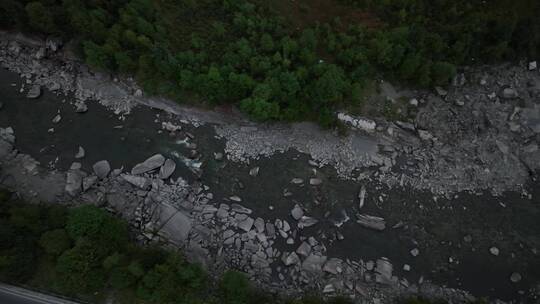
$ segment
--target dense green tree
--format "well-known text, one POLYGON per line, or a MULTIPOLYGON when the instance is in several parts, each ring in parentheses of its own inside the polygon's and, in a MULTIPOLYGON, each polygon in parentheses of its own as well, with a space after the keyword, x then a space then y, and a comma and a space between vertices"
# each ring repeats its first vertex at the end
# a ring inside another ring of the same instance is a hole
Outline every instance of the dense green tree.
POLYGON ((35 1, 27 4, 25 8, 29 21, 30 26, 35 30, 40 31, 47 33, 53 33, 57 31, 57 28, 50 7, 45 7, 45 5, 39 1, 35 1))
POLYGON ((49 231, 45 232, 41 237, 39 243, 46 253, 52 256, 58 256, 71 247, 71 241, 67 233, 64 229, 56 229, 49 231))
POLYGON ((249 300, 250 298, 251 290, 249 282, 245 274, 239 272, 233 271, 227 271, 222 277, 219 286, 220 293, 222 302, 225 304, 246 304, 250 302, 249 300))
POLYGON ((431 68, 432 69, 431 73, 433 81, 435 85, 444 85, 448 84, 455 75, 456 73, 456 69, 454 65, 450 63, 446 62, 435 62, 431 68))

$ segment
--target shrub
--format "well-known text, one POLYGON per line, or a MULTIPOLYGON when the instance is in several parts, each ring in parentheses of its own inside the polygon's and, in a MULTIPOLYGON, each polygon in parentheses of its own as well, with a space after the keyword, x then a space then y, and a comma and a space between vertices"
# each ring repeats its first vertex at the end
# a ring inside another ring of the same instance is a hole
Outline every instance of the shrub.
POLYGON ((46 253, 53 256, 58 256, 71 247, 71 242, 69 237, 67 233, 64 229, 57 229, 55 230, 48 231, 41 235, 39 243, 46 253))

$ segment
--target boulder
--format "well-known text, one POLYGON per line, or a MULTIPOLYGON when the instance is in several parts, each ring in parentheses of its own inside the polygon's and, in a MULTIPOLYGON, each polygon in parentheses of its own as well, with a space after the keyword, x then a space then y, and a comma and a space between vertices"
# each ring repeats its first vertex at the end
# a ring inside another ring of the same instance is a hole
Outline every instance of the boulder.
POLYGON ((83 191, 87 191, 88 190, 97 182, 98 178, 97 176, 93 175, 84 178, 82 183, 83 189, 83 191))
POLYGON ((343 271, 342 264, 342 259, 332 258, 325 263, 323 267, 323 271, 330 273, 335 275, 340 273, 343 271))
POLYGON ((291 181, 292 184, 301 184, 303 183, 303 179, 299 178, 293 178, 291 181))
POLYGON ((417 248, 415 248, 411 250, 410 253, 413 257, 415 257, 419 255, 420 253, 419 249, 417 248))
POLYGON ((300 220, 304 214, 304 212, 302 208, 301 208, 297 203, 291 211, 291 216, 296 220, 300 220))
POLYGON ((174 172, 176 168, 176 163, 172 160, 167 158, 163 165, 160 169, 159 176, 162 179, 166 179, 170 177, 174 172))
POLYGON ((283 253, 282 260, 285 266, 289 266, 294 265, 300 263, 300 259, 296 253, 293 252, 289 254, 287 253, 283 253))
POLYGON ((96 174, 98 178, 102 179, 106 177, 108 177, 107 176, 111 170, 111 168, 109 162, 106 160, 103 160, 96 162, 93 166, 94 173, 96 174))
POLYGON ((138 164, 132 169, 131 174, 135 175, 139 175, 156 169, 162 166, 165 162, 165 158, 162 154, 157 154, 147 159, 142 163, 138 164))
POLYGON ((129 183, 136 187, 143 189, 147 189, 151 184, 149 180, 147 178, 133 175, 125 174, 121 174, 122 178, 129 183))
POLYGON ((532 71, 536 70, 537 68, 537 62, 535 61, 531 61, 533 62, 529 62, 528 67, 529 70, 532 71))
POLYGON ((362 185, 358 195, 359 203, 359 209, 360 209, 364 206, 366 194, 366 189, 365 185, 362 185))
POLYGON ((318 220, 314 218, 306 216, 302 216, 299 221, 298 224, 298 228, 302 229, 305 228, 313 226, 318 223, 318 220))
POLYGON ((321 272, 322 268, 325 263, 328 257, 312 254, 306 258, 302 264, 302 268, 304 271, 311 272, 321 272))
POLYGON ((392 282, 392 278, 393 266, 387 258, 382 258, 377 260, 376 265, 375 271, 376 273, 376 280, 378 283, 389 284, 392 282))
POLYGON ((31 87, 27 93, 26 97, 30 99, 36 99, 40 97, 42 93, 42 90, 40 85, 35 84, 31 86, 31 87))
POLYGON ((247 217, 246 219, 238 223, 238 228, 245 231, 245 232, 249 232, 251 229, 254 223, 254 219, 247 217))
POLYGON ((80 170, 69 170, 66 175, 66 183, 65 190, 69 195, 74 196, 78 195, 82 190, 82 183, 84 175, 80 170))
POLYGON ((367 228, 381 231, 385 229, 386 228, 386 224, 384 218, 368 215, 357 214, 357 223, 367 228))
POLYGON ((296 253, 305 257, 309 256, 311 252, 311 247, 308 243, 304 241, 298 248, 296 251, 296 253))
POLYGON ((499 255, 499 249, 496 247, 491 247, 489 250, 492 255, 497 256, 499 255))
POLYGON ((81 159, 85 157, 85 151, 83 147, 79 146, 78 151, 75 156, 76 159, 81 159))

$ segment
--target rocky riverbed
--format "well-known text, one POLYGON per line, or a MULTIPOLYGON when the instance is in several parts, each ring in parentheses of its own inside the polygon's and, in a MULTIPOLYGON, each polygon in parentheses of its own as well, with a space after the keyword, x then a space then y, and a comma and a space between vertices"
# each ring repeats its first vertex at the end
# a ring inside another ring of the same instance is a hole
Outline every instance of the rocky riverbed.
POLYGON ((532 303, 538 299, 540 278, 538 204, 539 188, 534 176, 539 163, 538 138, 540 119, 538 104, 539 72, 516 66, 468 71, 447 92, 408 92, 401 96, 392 96, 383 90, 379 98, 404 99, 411 103, 404 121, 391 122, 341 115, 355 129, 343 138, 309 124, 259 126, 235 117, 182 107, 168 101, 146 97, 130 80, 119 80, 92 72, 69 56, 58 40, 37 41, 5 34, 0 41, 0 63, 23 78, 2 70, 1 82, 3 107, 0 111, 1 183, 31 200, 99 204, 126 218, 139 233, 141 242, 167 242, 184 249, 187 255, 217 272, 232 267, 246 271, 256 283, 284 294, 312 290, 326 294, 347 294, 367 303, 387 302, 400 295, 418 292, 464 302, 474 295, 532 303))

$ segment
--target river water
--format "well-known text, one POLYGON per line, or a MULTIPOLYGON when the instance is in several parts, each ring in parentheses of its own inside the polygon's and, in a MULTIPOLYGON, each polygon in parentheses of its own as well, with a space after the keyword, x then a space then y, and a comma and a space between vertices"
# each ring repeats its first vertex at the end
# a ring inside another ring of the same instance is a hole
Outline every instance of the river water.
MULTIPOLYGON (((540 184, 531 182, 527 187, 532 199, 517 193, 507 193, 500 197, 494 197, 487 193, 479 196, 463 193, 450 200, 433 197, 430 193, 414 191, 407 188, 391 189, 372 183, 367 184, 367 199, 361 212, 386 218, 388 228, 381 232, 363 228, 354 222, 354 214, 357 210, 359 184, 338 178, 334 168, 321 167, 316 174, 324 180, 321 187, 291 185, 290 180, 295 177, 307 180, 313 175, 313 167, 308 165, 309 156, 295 151, 289 151, 255 161, 249 165, 214 160, 214 153, 223 152, 224 140, 217 138, 212 126, 188 127, 201 154, 202 174, 197 176, 184 162, 190 151, 183 143, 183 137, 172 137, 167 132, 159 133, 161 121, 174 120, 163 112, 141 107, 136 108, 123 120, 95 102, 88 102, 89 111, 84 114, 75 113, 71 98, 46 92, 37 100, 26 99, 19 91, 22 81, 17 75, 0 69, 0 101, 5 104, 0 113, 0 127, 12 126, 15 131, 17 148, 39 160, 45 166, 66 170, 75 160, 74 156, 80 145, 86 150, 86 157, 81 161, 85 170, 90 171, 93 163, 106 158, 115 169, 123 166, 127 169, 158 152, 176 160, 178 165, 175 174, 191 182, 199 180, 209 187, 217 201, 232 195, 240 196, 245 206, 254 210, 254 215, 269 219, 287 219, 295 203, 300 204, 321 221, 318 225, 300 232, 306 235, 316 234, 324 238, 330 256, 365 261, 385 257, 390 259, 397 274, 415 283, 422 277, 450 287, 456 287, 469 291, 476 296, 486 296, 532 303, 536 301, 531 294, 531 288, 540 288, 540 258, 537 252, 540 248, 540 184), (343 215, 344 209, 351 219, 338 228, 333 223, 343 215), (524 279, 515 285, 509 278, 512 272, 519 272, 524 279), (260 167, 260 174, 256 177, 249 176, 249 170, 256 166, 260 167), (494 245, 501 251, 498 256, 491 255, 488 249, 494 245), (421 253, 414 258, 409 251, 417 247, 421 253), (59 113, 63 117, 57 125, 51 121, 59 113), (283 197, 283 190, 288 189, 293 196, 283 197), (335 238, 337 231, 345 237, 342 241, 335 238), (411 271, 401 270, 404 264, 411 265, 411 271), (393 229, 393 225, 402 222, 402 227, 393 229)), ((282 248, 292 252, 299 245, 296 241, 295 245, 277 244, 282 248)))

